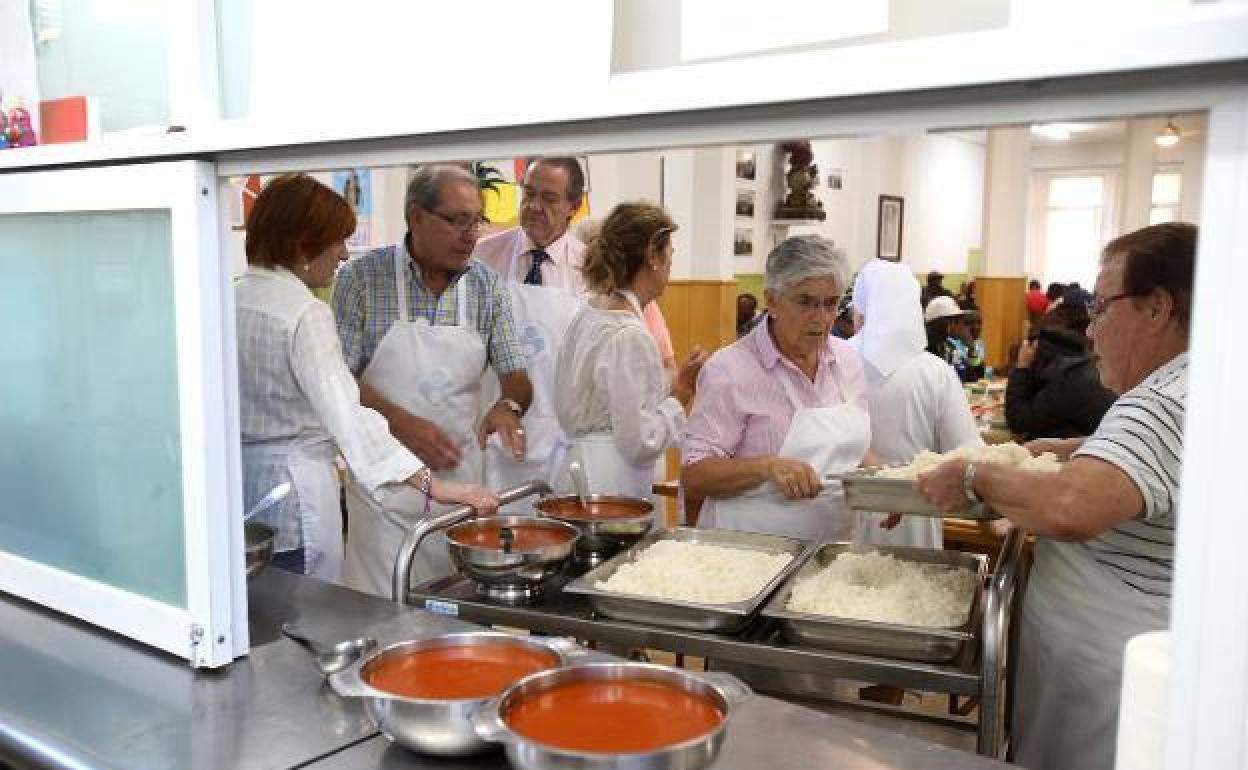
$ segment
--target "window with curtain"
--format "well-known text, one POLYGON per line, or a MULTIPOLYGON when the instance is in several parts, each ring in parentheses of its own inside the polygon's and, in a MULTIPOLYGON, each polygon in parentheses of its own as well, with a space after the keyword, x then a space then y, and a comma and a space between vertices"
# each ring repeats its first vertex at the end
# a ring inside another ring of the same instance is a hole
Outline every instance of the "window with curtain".
POLYGON ((1047 188, 1047 204, 1044 217, 1044 252, 1046 282, 1059 282, 1065 284, 1077 280, 1085 289, 1094 285, 1100 250, 1104 242, 1104 231, 1106 215, 1106 180, 1102 175, 1055 176, 1049 182, 1047 188))
POLYGON ((1177 171, 1159 171, 1153 175, 1149 221, 1149 225, 1167 222, 1179 221, 1181 217, 1182 174, 1177 171))

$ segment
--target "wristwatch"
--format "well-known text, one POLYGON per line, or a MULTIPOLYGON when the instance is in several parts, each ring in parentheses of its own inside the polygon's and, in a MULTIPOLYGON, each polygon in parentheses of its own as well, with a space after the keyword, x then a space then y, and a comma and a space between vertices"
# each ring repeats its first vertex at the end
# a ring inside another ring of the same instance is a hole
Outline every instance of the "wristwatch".
POLYGON ((504 406, 515 414, 518 418, 524 416, 524 408, 515 400, 508 397, 503 397, 498 401, 504 406))
POLYGON ((966 464, 963 476, 962 484, 964 494, 968 500, 974 503, 982 503, 983 499, 977 494, 974 485, 976 464, 972 462, 966 464))

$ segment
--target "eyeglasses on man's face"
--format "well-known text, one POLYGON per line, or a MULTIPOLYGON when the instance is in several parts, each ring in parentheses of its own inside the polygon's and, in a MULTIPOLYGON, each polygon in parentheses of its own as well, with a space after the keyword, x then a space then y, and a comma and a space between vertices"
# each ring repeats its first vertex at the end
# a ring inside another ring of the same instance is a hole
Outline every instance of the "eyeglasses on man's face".
POLYGON ((427 211, 445 222, 453 229, 462 234, 479 231, 487 224, 487 220, 479 214, 460 213, 452 214, 445 214, 428 208, 427 211))
POLYGON ((841 296, 819 297, 803 293, 790 295, 786 295, 793 304, 803 313, 809 315, 814 315, 821 310, 833 316, 837 315, 841 296))
POLYGON ((1104 315, 1112 303, 1125 298, 1137 296, 1130 292, 1121 292, 1116 294, 1101 298, 1094 297, 1088 308, 1089 322, 1095 322, 1104 315))

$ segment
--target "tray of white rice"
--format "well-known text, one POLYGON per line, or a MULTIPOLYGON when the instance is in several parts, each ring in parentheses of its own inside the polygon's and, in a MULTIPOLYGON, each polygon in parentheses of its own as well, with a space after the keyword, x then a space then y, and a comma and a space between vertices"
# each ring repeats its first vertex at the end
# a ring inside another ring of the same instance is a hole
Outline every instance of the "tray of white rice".
POLYGON ((930 662, 952 662, 975 639, 980 611, 979 604, 988 560, 983 555, 921 548, 874 546, 846 543, 830 543, 818 548, 776 593, 761 614, 779 621, 785 638, 793 643, 875 656, 930 662))
POLYGON ((916 479, 919 475, 957 457, 975 463, 994 463, 1025 470, 1048 473, 1060 470, 1061 464, 1053 453, 1045 453, 1035 456, 1015 442, 976 447, 964 447, 942 454, 926 451, 921 452, 909 463, 903 465, 868 467, 834 477, 842 483, 847 507, 860 511, 988 520, 1000 517, 998 513, 982 504, 974 504, 965 509, 950 513, 943 512, 925 500, 918 492, 916 479))
POLYGON ((796 567, 808 542, 784 537, 727 530, 680 528, 653 531, 636 544, 565 586, 564 592, 585 595, 596 612, 614 619, 707 632, 736 633, 748 623, 765 600, 796 567))

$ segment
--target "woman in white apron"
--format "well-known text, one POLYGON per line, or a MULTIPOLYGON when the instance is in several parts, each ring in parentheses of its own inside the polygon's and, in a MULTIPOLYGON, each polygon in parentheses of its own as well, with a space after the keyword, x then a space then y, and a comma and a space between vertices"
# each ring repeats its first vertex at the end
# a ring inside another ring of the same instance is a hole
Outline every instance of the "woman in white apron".
POLYGON ((704 499, 699 526, 778 534, 807 539, 844 540, 852 538, 854 518, 844 506, 838 485, 823 483, 824 476, 858 467, 867 455, 871 435, 861 360, 853 348, 830 334, 848 272, 844 254, 818 236, 798 236, 782 242, 768 256, 765 279, 768 316, 744 337, 710 357, 698 380, 698 399, 688 424, 683 449, 682 487, 688 499, 704 499))
MULTIPOLYGON (((857 334, 849 341, 863 356, 872 433, 871 448, 880 461, 887 464, 908 463, 923 449, 942 453, 958 448, 983 444, 958 376, 943 360, 925 351, 926 337, 919 300, 920 288, 914 275, 902 264, 876 259, 865 264, 855 282, 852 297, 854 315, 860 319, 857 334)), ((858 513, 858 541, 875 544, 939 549, 943 547, 942 520, 933 517, 903 516, 898 526, 890 530, 880 527, 886 514, 858 513)))
MULTIPOLYGON (((585 283, 594 294, 571 322, 556 362, 555 403, 559 423, 573 444, 568 458, 578 460, 586 471, 591 493, 650 498, 656 464, 666 449, 677 444, 685 423, 685 413, 704 354, 695 350, 672 382, 666 374, 657 349, 643 322, 642 307, 662 295, 671 274, 673 221, 661 208, 644 202, 617 205, 603 223, 600 234, 589 242, 583 269, 585 283)), ((573 491, 565 470, 557 476, 556 488, 563 493, 573 491)))
MULTIPOLYGON (((571 277, 564 271, 561 286, 523 284, 522 253, 513 253, 508 262, 505 285, 511 297, 512 314, 526 360, 526 368, 533 390, 533 399, 523 419, 526 441, 525 457, 518 460, 496 435, 491 436, 484 449, 485 483, 489 489, 504 490, 537 478, 552 483, 563 466, 569 445, 554 409, 555 368, 558 351, 570 324, 584 300, 579 298, 571 277)), ((495 404, 501 392, 497 376, 491 369, 486 372, 481 405, 495 404)), ((531 511, 531 502, 515 502, 510 512, 523 513, 531 511)))
MULTIPOLYGON (((294 491, 281 504, 259 516, 277 530, 275 564, 329 581, 339 581, 343 566, 342 520, 335 460, 339 450, 367 495, 384 497, 397 483, 428 490, 429 479, 421 461, 391 436, 381 415, 361 405, 357 384, 344 362, 337 333, 328 306, 310 292, 330 285, 338 263, 347 256, 343 240, 355 229, 355 218, 349 206, 334 192, 304 174, 278 176, 260 194, 248 223, 246 250, 249 268, 235 285, 238 338, 240 408, 245 510, 282 482, 291 482, 294 491)), ((434 484, 433 494, 445 496, 447 491, 434 484)))
MULTIPOLYGON (((393 250, 398 292, 399 318, 388 329, 359 379, 374 388, 385 398, 415 416, 436 421, 460 447, 461 460, 453 470, 436 473, 434 485, 444 485, 454 493, 454 502, 485 503, 486 510, 492 510, 491 495, 482 496, 482 452, 475 432, 480 416, 480 391, 487 358, 484 342, 469 320, 463 287, 452 285, 457 301, 456 325, 432 325, 422 318, 412 319, 405 249, 393 250)), ((383 597, 390 595, 392 571, 405 531, 384 517, 379 502, 368 494, 360 479, 353 478, 347 489, 348 531, 344 575, 347 586, 383 597)), ((427 538, 412 565, 413 582, 421 582, 453 573, 443 535, 427 538)), ((382 504, 405 515, 415 525, 422 517, 448 510, 449 504, 423 506, 421 497, 397 497, 382 504)))

